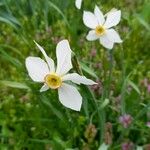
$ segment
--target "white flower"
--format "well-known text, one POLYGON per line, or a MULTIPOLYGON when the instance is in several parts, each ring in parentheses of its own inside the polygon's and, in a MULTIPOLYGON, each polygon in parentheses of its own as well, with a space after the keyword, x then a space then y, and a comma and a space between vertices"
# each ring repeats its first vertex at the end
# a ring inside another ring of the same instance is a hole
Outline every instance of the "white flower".
POLYGON ((74 110, 79 111, 81 107, 82 102, 82 98, 80 94, 77 89, 73 86, 68 84, 66 81, 70 81, 77 84, 82 84, 91 85, 96 84, 96 83, 89 79, 88 79, 84 76, 80 76, 79 74, 75 73, 68 73, 68 71, 72 68, 71 55, 71 50, 69 44, 67 40, 61 40, 57 45, 56 50, 57 62, 57 66, 55 69, 54 61, 49 57, 47 55, 43 48, 38 44, 35 42, 37 46, 44 56, 46 61, 45 61, 38 57, 34 57, 30 56, 26 58, 26 67, 28 71, 29 76, 31 77, 33 81, 38 82, 44 83, 44 84, 40 90, 40 92, 47 91, 45 90, 52 89, 58 89, 59 99, 61 103, 65 106, 74 110))
POLYGON ((112 8, 111 10, 104 15, 104 17, 107 17, 108 14, 114 12, 119 11, 115 8, 112 8))
POLYGON ((121 11, 116 9, 107 13, 108 14, 104 16, 103 14, 97 6, 95 6, 94 13, 92 13, 88 11, 84 11, 83 17, 83 21, 85 25, 91 29, 88 34, 86 38, 88 39, 86 40, 93 41, 99 39, 100 43, 106 48, 111 49, 113 48, 114 43, 120 43, 123 41, 120 38, 119 34, 115 31, 112 27, 116 26, 120 21, 121 17, 121 11))
POLYGON ((82 0, 75 0, 75 6, 79 9, 81 9, 82 0))

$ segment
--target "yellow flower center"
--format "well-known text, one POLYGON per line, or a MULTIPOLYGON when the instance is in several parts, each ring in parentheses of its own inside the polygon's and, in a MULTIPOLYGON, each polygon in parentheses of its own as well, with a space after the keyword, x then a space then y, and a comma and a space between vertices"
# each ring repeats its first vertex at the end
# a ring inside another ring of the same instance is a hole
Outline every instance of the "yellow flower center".
POLYGON ((46 75, 44 79, 46 84, 52 89, 56 89, 60 87, 62 85, 62 81, 60 76, 59 76, 55 73, 50 74, 46 75))
POLYGON ((105 28, 104 27, 99 25, 99 26, 96 27, 95 31, 97 35, 103 35, 105 32, 105 28))

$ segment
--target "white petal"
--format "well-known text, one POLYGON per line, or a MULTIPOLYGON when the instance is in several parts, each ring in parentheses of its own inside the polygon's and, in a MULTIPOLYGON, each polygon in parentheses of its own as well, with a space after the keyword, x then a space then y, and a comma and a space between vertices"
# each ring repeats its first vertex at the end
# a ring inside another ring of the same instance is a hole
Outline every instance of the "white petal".
POLYGON ((112 49, 113 48, 114 42, 110 41, 108 38, 106 34, 100 37, 100 42, 104 47, 108 49, 112 49))
POLYGON ((102 13, 98 7, 99 6, 95 6, 94 13, 97 18, 99 24, 102 25, 103 25, 103 24, 105 20, 103 13, 102 13))
POLYGON ((47 91, 49 88, 45 83, 41 88, 40 91, 41 92, 47 91))
POLYGON ((98 39, 100 37, 96 35, 95 30, 90 30, 92 31, 89 31, 88 36, 87 34, 86 38, 88 41, 93 41, 98 39))
POLYGON ((108 37, 110 41, 117 43, 121 43, 122 41, 118 33, 113 29, 109 29, 106 31, 107 37, 108 37))
POLYGON ((57 45, 56 49, 57 61, 57 68, 56 73, 59 75, 63 75, 67 73, 72 67, 71 56, 71 51, 70 46, 68 40, 64 40, 60 41, 57 45))
POLYGON ((96 17, 93 13, 86 11, 84 11, 83 16, 83 21, 86 26, 92 29, 93 29, 97 28, 95 27, 98 26, 98 22, 96 17))
POLYGON ((76 88, 72 86, 67 84, 63 84, 62 87, 61 87, 58 89, 59 99, 62 104, 66 107, 77 111, 80 111, 82 102, 82 98, 80 94, 76 88))
POLYGON ((106 21, 104 25, 107 29, 108 28, 115 26, 120 22, 121 16, 121 11, 119 10, 117 11, 113 11, 108 13, 106 21))
POLYGON ((82 0, 75 0, 75 6, 79 9, 81 9, 82 0))
POLYGON ((69 80, 77 84, 81 84, 90 85, 97 84, 97 83, 89 79, 88 79, 84 76, 80 76, 79 74, 75 73, 70 73, 72 74, 68 74, 63 77, 63 81, 65 81, 69 80))
POLYGON ((26 67, 28 71, 29 75, 32 79, 33 81, 40 82, 44 82, 44 77, 49 73, 49 69, 47 63, 45 61, 38 57, 27 57, 26 60, 26 67))
POLYGON ((51 72, 55 72, 55 68, 53 59, 52 59, 49 57, 47 55, 45 51, 39 44, 34 41, 37 46, 44 56, 46 61, 47 61, 50 71, 51 72))
POLYGON ((105 14, 105 17, 107 17, 109 13, 111 13, 119 10, 115 8, 112 8, 110 11, 105 14))

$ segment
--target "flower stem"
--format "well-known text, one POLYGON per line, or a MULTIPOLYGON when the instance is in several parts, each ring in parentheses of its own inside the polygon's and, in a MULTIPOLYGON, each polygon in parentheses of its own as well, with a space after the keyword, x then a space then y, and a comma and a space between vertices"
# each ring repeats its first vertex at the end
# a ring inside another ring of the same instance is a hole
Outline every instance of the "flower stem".
POLYGON ((112 75, 113 67, 114 60, 113 59, 113 50, 109 51, 109 71, 108 84, 108 90, 106 96, 106 98, 110 99, 108 98, 110 98, 111 88, 112 75))
POLYGON ((122 115, 125 114, 125 98, 126 84, 125 73, 125 69, 124 56, 124 52, 122 44, 121 47, 121 54, 122 68, 122 83, 121 96, 121 113, 122 115))
MULTIPOLYGON (((89 92, 92 102, 91 100, 93 107, 94 105, 94 109, 96 109, 98 117, 99 126, 101 130, 101 133, 99 137, 100 138, 100 142, 101 144, 103 140, 104 130, 103 125, 104 127, 103 120, 104 120, 101 114, 102 112, 102 110, 100 110, 98 105, 97 102, 97 101, 93 93, 89 87, 84 85, 83 84, 83 88, 87 91, 88 94, 89 92)), ((72 61, 73 59, 73 66, 77 72, 78 73, 83 76, 83 73, 80 67, 77 57, 74 55, 72 61)))

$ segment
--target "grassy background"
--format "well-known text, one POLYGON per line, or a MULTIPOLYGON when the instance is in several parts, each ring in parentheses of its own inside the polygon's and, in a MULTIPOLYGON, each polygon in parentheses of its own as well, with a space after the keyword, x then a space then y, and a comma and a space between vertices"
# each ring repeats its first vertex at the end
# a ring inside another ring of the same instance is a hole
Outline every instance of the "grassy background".
POLYGON ((111 144, 111 150, 119 150, 122 143, 128 141, 132 141, 135 145, 139 145, 143 146, 150 143, 150 128, 146 127, 146 122, 150 120, 150 94, 143 82, 147 79, 150 85, 150 43, 150 2, 147 0, 85 0, 81 10, 77 10, 74 5, 74 0, 9 0, 1 0, 0 3, 0 97, 0 150, 47 150, 51 148, 55 150, 67 150, 68 148, 77 149, 98 149, 99 145, 103 142, 111 144), (91 94, 87 92, 87 88, 82 85, 79 89, 83 97, 84 104, 80 113, 65 108, 59 103, 58 99, 57 92, 52 90, 43 93, 39 93, 40 85, 34 82, 28 77, 24 62, 27 56, 42 56, 32 40, 35 40, 43 46, 49 56, 56 59, 55 52, 56 45, 60 40, 65 38, 69 39, 70 44, 78 59, 84 74, 94 80, 98 80, 100 83, 93 93, 97 99, 96 103, 100 109, 98 114, 95 108, 91 94), (85 39, 88 29, 83 25, 82 16, 83 9, 93 11, 96 3, 105 13, 114 8, 121 9, 122 13, 122 18, 121 22, 116 28, 119 32, 124 42, 121 46, 116 44, 112 52, 105 50, 98 42, 89 42, 85 39), (130 114, 133 118, 132 124, 129 128, 125 129, 119 124, 118 119, 120 115, 126 113, 130 114), (112 126, 107 136, 108 124, 112 126), (87 128, 93 123, 92 129, 87 128), (105 105, 108 98, 109 104, 105 105))

